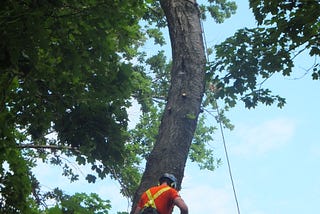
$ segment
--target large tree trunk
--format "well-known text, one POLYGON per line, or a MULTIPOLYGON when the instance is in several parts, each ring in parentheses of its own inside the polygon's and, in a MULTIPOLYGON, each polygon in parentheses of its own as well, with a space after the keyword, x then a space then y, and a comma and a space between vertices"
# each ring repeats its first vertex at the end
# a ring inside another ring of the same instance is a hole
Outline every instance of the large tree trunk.
POLYGON ((178 185, 180 188, 183 177, 185 166, 189 151, 196 127, 198 116, 200 112, 201 104, 204 91, 205 79, 205 54, 202 35, 199 10, 195 0, 160 0, 161 6, 165 13, 167 19, 172 48, 173 64, 171 75, 171 86, 168 95, 168 99, 159 130, 159 134, 154 147, 147 161, 145 171, 143 175, 141 183, 133 199, 133 209, 137 204, 140 194, 151 186, 157 184, 159 176, 166 172, 173 173, 178 179, 178 185))

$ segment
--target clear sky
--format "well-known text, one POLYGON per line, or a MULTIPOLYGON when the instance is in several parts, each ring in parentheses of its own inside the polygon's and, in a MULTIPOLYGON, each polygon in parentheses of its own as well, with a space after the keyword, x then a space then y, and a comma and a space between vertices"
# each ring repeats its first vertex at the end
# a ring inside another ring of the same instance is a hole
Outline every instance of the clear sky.
MULTIPOLYGON (((241 103, 226 114, 235 126, 233 131, 224 130, 235 188, 241 214, 283 214, 320 213, 320 175, 319 171, 320 163, 320 147, 318 126, 320 119, 319 109, 320 105, 320 86, 319 81, 312 81, 309 75, 294 81, 294 78, 302 77, 306 69, 310 68, 314 60, 305 56, 301 56, 296 60, 294 77, 275 77, 264 84, 274 92, 286 98, 287 103, 281 110, 275 106, 260 106, 252 110, 245 109, 241 103)), ((213 172, 199 170, 197 166, 189 162, 187 164, 181 194, 188 205, 191 214, 201 214, 205 213, 220 214, 238 214, 230 178, 221 135, 218 131, 214 136, 214 141, 209 143, 214 150, 216 156, 222 158, 223 164, 213 172)), ((78 182, 70 184, 67 179, 57 175, 57 169, 40 165, 35 171, 45 188, 49 189, 58 186, 71 194, 75 192, 96 192, 103 198, 111 200, 113 208, 110 213, 114 214, 118 211, 130 211, 131 204, 119 194, 119 186, 116 181, 105 180, 99 181, 95 184, 87 184, 83 178, 78 182)), ((204 28, 206 35, 206 40, 209 47, 222 41, 227 37, 232 35, 238 28, 255 26, 255 21, 249 8, 247 1, 237 0, 238 8, 237 14, 233 16, 223 24, 218 25, 209 20, 205 23, 204 28)), ((210 122, 215 123, 214 118, 208 118, 210 122)), ((179 213, 176 208, 174 213, 179 213)), ((82 168, 84 174, 86 169, 82 168)))

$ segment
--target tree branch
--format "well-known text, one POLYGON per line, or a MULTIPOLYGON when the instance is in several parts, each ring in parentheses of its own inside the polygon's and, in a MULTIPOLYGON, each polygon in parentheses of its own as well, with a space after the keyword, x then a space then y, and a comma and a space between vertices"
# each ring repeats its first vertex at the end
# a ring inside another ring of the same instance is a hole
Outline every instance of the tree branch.
POLYGON ((80 153, 80 152, 77 147, 65 146, 49 145, 43 145, 27 144, 20 144, 18 145, 17 143, 17 147, 23 149, 49 149, 54 150, 52 149, 61 150, 66 149, 75 151, 79 153, 80 153))

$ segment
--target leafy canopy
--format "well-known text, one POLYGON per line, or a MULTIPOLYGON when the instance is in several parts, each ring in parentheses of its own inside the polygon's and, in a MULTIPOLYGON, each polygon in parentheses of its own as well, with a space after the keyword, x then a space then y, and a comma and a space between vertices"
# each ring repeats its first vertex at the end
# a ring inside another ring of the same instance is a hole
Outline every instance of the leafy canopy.
MULTIPOLYGON (((27 197, 31 192, 30 169, 38 158, 59 165, 63 164, 61 156, 74 156, 79 164, 91 164, 94 171, 103 179, 108 173, 116 175, 118 170, 124 163, 126 158, 133 156, 125 149, 125 143, 128 138, 126 131, 128 120, 126 109, 130 106, 130 97, 144 86, 136 84, 144 79, 138 69, 130 62, 137 53, 137 49, 143 39, 138 22, 145 9, 142 1, 129 0, 121 1, 83 1, 62 0, 58 1, 2 1, 0 9, 0 51, 0 90, 1 96, 0 105, 1 179, 0 212, 17 212, 30 213, 27 197)), ((64 166, 64 173, 73 180, 77 180, 70 167, 64 166)), ((88 182, 94 182, 96 176, 87 175, 88 182)))
POLYGON ((276 102, 280 108, 285 104, 285 99, 277 95, 273 95, 271 90, 267 88, 263 88, 263 83, 270 78, 276 73, 280 73, 285 76, 291 75, 294 64, 294 58, 303 52, 308 52, 310 56, 315 58, 315 62, 312 68, 308 71, 314 80, 319 80, 319 64, 316 60, 320 53, 320 49, 319 45, 320 37, 319 13, 320 5, 318 1, 281 1, 251 0, 249 2, 258 23, 258 27, 251 29, 241 29, 236 32, 234 36, 228 38, 220 44, 215 46, 215 60, 209 64, 208 79, 209 83, 212 87, 207 87, 215 94, 214 97, 224 100, 227 106, 234 107, 238 100, 242 100, 247 108, 254 108, 259 103, 270 105, 276 102))

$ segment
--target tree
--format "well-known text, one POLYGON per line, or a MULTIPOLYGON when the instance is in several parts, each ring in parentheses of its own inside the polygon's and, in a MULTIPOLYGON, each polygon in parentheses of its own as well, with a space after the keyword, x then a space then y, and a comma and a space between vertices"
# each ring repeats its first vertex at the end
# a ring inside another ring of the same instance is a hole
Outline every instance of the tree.
MULTIPOLYGON (((166 17, 168 25, 172 49, 172 55, 173 59, 172 64, 170 88, 168 93, 166 105, 162 117, 158 135, 154 146, 148 158, 142 180, 133 200, 133 208, 135 207, 138 199, 142 192, 152 185, 156 184, 160 175, 166 172, 172 173, 177 176, 179 189, 183 178, 185 164, 188 157, 189 151, 196 128, 199 114, 201 110, 202 99, 204 94, 205 86, 206 60, 203 42, 201 24, 200 20, 201 16, 201 12, 196 1, 188 1, 180 0, 172 1, 162 0, 160 3, 166 17)), ((226 10, 230 7, 232 11, 235 6, 232 3, 226 10)))
MULTIPOLYGON (((62 155, 69 157, 73 156, 79 164, 91 164, 96 175, 87 175, 88 182, 94 182, 96 176, 103 178, 109 173, 116 177, 125 162, 130 166, 129 159, 134 157, 125 147, 127 136, 126 129, 128 120, 126 110, 130 103, 131 96, 138 91, 143 94, 143 78, 140 72, 130 61, 137 53, 137 49, 143 39, 138 23, 145 9, 141 1, 90 1, 78 2, 67 0, 60 1, 2 1, 0 9, 1 16, 0 67, 0 138, 1 142, 0 169, 0 212, 13 213, 17 212, 30 213, 29 196, 33 190, 30 170, 39 159, 52 164, 63 165, 62 155), (49 137, 54 133, 57 137, 49 137)), ((77 176, 68 165, 64 165, 64 173, 72 181, 77 180, 77 176)))
POLYGON ((157 139, 153 149, 148 157, 146 167, 142 178, 142 182, 136 194, 135 198, 139 197, 146 187, 153 185, 160 175, 166 172, 174 173, 177 177, 180 184, 182 180, 184 169, 192 139, 196 128, 197 119, 201 109, 200 107, 204 90, 205 64, 206 62, 201 30, 199 9, 194 1, 160 1, 162 7, 167 19, 172 47, 173 60, 171 74, 171 82, 166 105, 162 118, 157 139))
MULTIPOLYGON (((319 55, 319 11, 320 4, 316 1, 295 1, 291 2, 275 1, 249 1, 260 26, 254 29, 241 29, 232 37, 215 47, 215 61, 209 63, 209 69, 205 78, 205 54, 200 33, 200 13, 196 9, 195 1, 160 1, 168 23, 173 55, 173 65, 171 73, 171 84, 165 109, 159 130, 159 135, 154 147, 147 160, 146 168, 139 188, 133 201, 133 207, 135 207, 140 194, 150 186, 156 183, 157 176, 164 172, 171 172, 178 176, 179 183, 183 177, 184 166, 196 126, 198 116, 201 111, 202 97, 204 93, 206 94, 203 105, 215 105, 216 99, 224 99, 227 108, 235 106, 237 100, 242 100, 248 108, 253 108, 259 103, 270 105, 277 101, 280 108, 285 104, 285 99, 277 95, 273 95, 270 89, 262 88, 263 82, 276 72, 280 72, 284 75, 290 75, 293 65, 294 51, 308 49, 311 56, 319 55), (206 80, 207 86, 205 90, 206 80)), ((319 64, 315 63, 312 73, 313 80, 319 78, 319 64)), ((224 1, 207 1, 226 6, 224 1)))
POLYGON ((57 203, 55 206, 50 208, 46 210, 46 213, 51 214, 74 213, 93 214, 91 213, 103 214, 107 214, 111 206, 109 200, 102 200, 97 194, 93 193, 89 195, 88 195, 84 193, 76 193, 75 195, 71 196, 63 194, 61 190, 57 189, 56 189, 51 192, 49 197, 55 199, 57 203))

